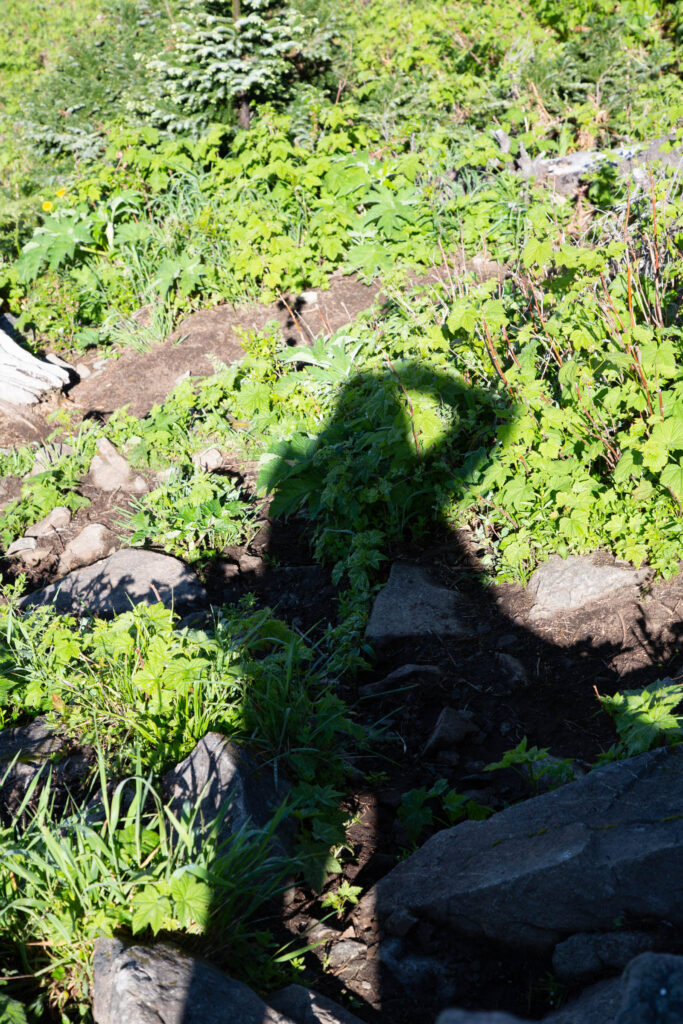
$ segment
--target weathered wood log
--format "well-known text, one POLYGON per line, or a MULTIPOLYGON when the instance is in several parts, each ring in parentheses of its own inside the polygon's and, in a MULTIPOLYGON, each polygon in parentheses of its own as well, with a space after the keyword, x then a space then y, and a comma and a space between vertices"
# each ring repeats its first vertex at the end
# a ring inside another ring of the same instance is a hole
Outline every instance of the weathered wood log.
POLYGON ((67 369, 54 363, 40 360, 34 356, 23 347, 16 334, 9 319, 3 316, 0 320, 0 401, 21 406, 34 404, 49 390, 60 389, 70 382, 70 376, 67 369))
MULTIPOLYGON (((672 146, 669 139, 662 137, 651 142, 619 147, 610 151, 596 151, 576 152, 560 157, 531 159, 522 143, 515 165, 516 172, 527 178, 546 179, 559 195, 570 195, 576 192, 585 176, 595 171, 602 165, 612 166, 622 175, 630 175, 638 182, 647 180, 650 165, 656 162, 683 169, 683 149, 672 146)), ((510 152, 511 138, 499 128, 492 133, 504 154, 510 152)))

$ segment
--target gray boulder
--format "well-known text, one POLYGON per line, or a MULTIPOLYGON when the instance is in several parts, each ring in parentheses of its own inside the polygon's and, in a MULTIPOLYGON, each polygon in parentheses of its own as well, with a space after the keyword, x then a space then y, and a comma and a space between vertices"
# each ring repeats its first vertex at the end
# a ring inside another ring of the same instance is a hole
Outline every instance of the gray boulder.
POLYGON ((226 838, 247 826, 262 828, 268 827, 274 814, 286 798, 287 788, 281 784, 277 786, 265 772, 259 772, 258 767, 246 752, 218 733, 207 733, 184 760, 166 774, 163 780, 163 792, 175 816, 181 816, 185 804, 194 807, 201 798, 197 823, 202 830, 209 829, 229 802, 230 808, 221 826, 221 835, 226 838))
POLYGON ((47 724, 44 718, 39 717, 28 725, 0 731, 0 771, 3 764, 7 764, 15 759, 25 762, 32 761, 44 761, 52 754, 57 752, 64 746, 64 737, 53 727, 47 724))
MULTIPOLYGON (((664 954, 644 953, 631 960, 621 977, 602 982, 587 989, 581 996, 543 1018, 543 1024, 680 1024, 683 1019, 683 957, 664 954)), ((437 1024, 532 1024, 504 1013, 467 1011, 454 1009, 445 1011, 438 1017, 437 1024)))
POLYGON ((511 807, 482 822, 468 821, 435 834, 423 847, 392 870, 364 897, 354 914, 359 931, 394 933, 392 918, 401 923, 406 913, 461 934, 489 938, 520 947, 549 950, 570 933, 608 930, 621 915, 661 920, 683 927, 683 892, 678 879, 683 857, 683 746, 657 750, 607 766, 559 789, 511 807))
POLYGON ((534 571, 530 579, 527 591, 536 600, 529 614, 530 621, 538 621, 580 610, 604 599, 625 601, 638 599, 640 586, 652 575, 649 569, 635 570, 630 565, 608 564, 597 564, 596 555, 571 556, 565 560, 554 554, 534 571))
POLYGON ((560 981, 578 981, 603 974, 607 971, 623 969, 636 955, 653 949, 653 938, 646 933, 625 931, 621 932, 613 932, 577 934, 570 937, 556 946, 553 955, 552 964, 554 973, 560 981))
POLYGON ((460 636, 469 632, 460 609, 460 602, 453 591, 434 583, 425 569, 415 566, 396 564, 391 567, 389 580, 375 599, 365 635, 369 641, 377 643, 436 634, 446 636, 460 636))
POLYGON ((47 765, 54 754, 66 755, 67 741, 65 736, 49 724, 41 716, 28 725, 0 731, 0 818, 8 822, 15 821, 17 811, 37 776, 43 775, 35 784, 38 790, 50 780, 53 794, 64 792, 83 779, 88 770, 87 756, 79 752, 64 756, 56 763, 47 765))
POLYGON ((246 985, 229 977, 210 965, 185 955, 165 945, 152 947, 134 946, 127 950, 119 940, 98 938, 95 943, 93 962, 93 1017, 96 1024, 222 1024, 293 1024, 291 1019, 268 1006, 246 985))
POLYGON ((59 581, 28 595, 21 600, 20 607, 26 609, 40 605, 53 604, 59 613, 77 613, 85 611, 97 616, 108 617, 128 611, 136 604, 153 604, 159 601, 184 613, 197 610, 207 604, 207 596, 196 575, 181 562, 173 557, 139 549, 121 549, 105 559, 84 568, 75 570, 59 581))
POLYGON ((621 1005, 616 1024, 679 1024, 683 1019, 683 957, 672 955, 644 953, 630 962, 622 977, 621 990, 621 1005))

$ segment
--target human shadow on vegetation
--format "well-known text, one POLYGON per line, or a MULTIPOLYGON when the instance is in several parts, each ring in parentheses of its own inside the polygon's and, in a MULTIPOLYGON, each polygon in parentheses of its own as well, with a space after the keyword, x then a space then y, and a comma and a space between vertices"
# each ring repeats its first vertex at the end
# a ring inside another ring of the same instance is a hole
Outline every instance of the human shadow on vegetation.
MULTIPOLYGON (((617 738, 595 695, 642 686, 673 671, 683 636, 683 622, 674 620, 653 633, 640 604, 598 604, 532 629, 526 617, 532 601, 520 586, 487 586, 484 560, 496 537, 459 528, 451 503, 473 483, 494 442, 496 425, 511 418, 506 399, 414 362, 387 363, 384 371, 349 375, 333 413, 315 440, 283 444, 267 476, 274 495, 269 550, 282 564, 245 574, 222 590, 218 572, 210 589, 216 602, 253 589, 265 603, 282 594, 282 574, 312 560, 300 544, 305 533, 316 558, 338 567, 332 576, 342 589, 348 581, 357 594, 387 576, 390 563, 401 561, 427 567, 434 582, 453 591, 463 633, 449 636, 421 626, 413 636, 390 636, 369 655, 370 668, 357 679, 342 675, 333 684, 373 736, 372 749, 349 749, 345 755, 354 795, 347 809, 359 817, 348 833, 354 851, 344 868, 343 879, 365 891, 432 833, 485 806, 495 811, 590 769, 617 738), (568 764, 549 769, 542 750, 535 766, 489 772, 485 769, 524 739, 568 764), (456 742, 434 741, 434 728, 444 707, 463 713, 470 725, 456 742), (397 681, 382 682, 392 670, 418 665, 397 681), (417 819, 407 812, 421 802, 417 819)), ((557 996, 550 956, 488 940, 448 934, 424 921, 401 941, 363 943, 367 935, 349 933, 351 902, 342 907, 338 920, 309 890, 290 893, 281 910, 287 931, 304 946, 318 942, 318 950, 307 955, 306 982, 354 1010, 361 1018, 390 1024, 433 1019, 446 1006, 507 1010, 524 1016, 544 1014, 557 996), (314 920, 324 920, 324 928, 310 931, 314 920)), ((313 593, 301 605, 279 612, 300 627, 331 619, 328 601, 313 593)), ((662 934, 662 923, 636 921, 624 905, 625 924, 650 928, 655 946, 673 941, 662 934)))

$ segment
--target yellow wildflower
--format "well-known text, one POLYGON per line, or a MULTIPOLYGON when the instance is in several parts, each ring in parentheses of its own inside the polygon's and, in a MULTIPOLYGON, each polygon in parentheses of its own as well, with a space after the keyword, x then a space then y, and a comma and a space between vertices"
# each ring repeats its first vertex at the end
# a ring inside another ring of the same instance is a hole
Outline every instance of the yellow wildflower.
POLYGON ((43 202, 42 207, 43 211, 48 212, 49 212, 53 209, 53 205, 55 205, 50 201, 48 200, 43 202))
POLYGON ((66 193, 67 189, 63 187, 59 189, 58 189, 56 193, 57 198, 62 198, 66 193))

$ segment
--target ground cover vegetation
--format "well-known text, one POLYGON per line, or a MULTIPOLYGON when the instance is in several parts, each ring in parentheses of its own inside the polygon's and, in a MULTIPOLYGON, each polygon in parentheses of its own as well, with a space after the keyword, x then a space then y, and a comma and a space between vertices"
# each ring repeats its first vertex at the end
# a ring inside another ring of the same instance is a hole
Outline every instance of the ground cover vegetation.
MULTIPOLYGON (((22 477, 22 494, 0 514, 3 549, 57 505, 82 506, 81 482, 103 435, 142 473, 164 473, 118 524, 128 543, 167 551, 206 571, 227 545, 246 541, 254 530, 256 499, 230 477, 204 474, 191 457, 213 442, 260 463, 259 487, 274 516, 298 515, 309 527, 314 552, 340 590, 340 621, 322 636, 303 636, 251 601, 216 610, 211 625, 181 628, 162 606, 128 612, 110 622, 17 610, 23 580, 5 588, 0 615, 0 722, 7 727, 46 713, 76 742, 96 750, 90 795, 65 806, 54 787, 35 783, 1 833, 0 944, 14 977, 10 993, 27 1001, 31 1019, 87 1019, 91 945, 97 934, 174 935, 262 989, 300 968, 300 950, 282 950, 267 928, 269 903, 294 870, 323 895, 322 906, 341 917, 358 900, 358 887, 333 881, 349 852, 343 799, 353 752, 382 744, 382 728, 362 730, 335 687, 368 661, 363 631, 373 593, 390 556, 440 523, 470 528, 489 579, 523 581, 546 556, 604 549, 666 577, 677 570, 683 532, 683 370, 681 334, 683 195, 679 174, 661 167, 620 181, 606 162, 574 198, 517 174, 515 159, 636 143, 663 136, 680 143, 683 95, 679 72, 683 6, 645 0, 450 4, 369 0, 341 12, 330 5, 119 0, 57 7, 11 0, 1 47, 4 155, 0 171, 0 296, 39 349, 45 341, 66 355, 159 341, 189 310, 221 302, 264 301, 324 285, 334 270, 382 279, 387 300, 331 336, 293 349, 272 328, 244 338, 245 358, 202 380, 185 380, 142 420, 120 409, 105 424, 59 413, 52 441, 70 444, 44 471, 30 477, 35 451, 28 447, 0 454, 1 474, 22 477), (243 830, 226 842, 218 826, 200 843, 193 828, 196 807, 179 820, 160 797, 159 779, 210 729, 245 743, 292 786, 280 813, 299 822, 299 843, 289 860, 273 853, 271 830, 243 830), (484 283, 464 263, 483 254, 503 269, 484 283), (511 136, 510 153, 501 153, 493 128, 511 136)), ((680 739, 679 688, 668 681, 602 698, 620 738, 602 761, 680 739)), ((411 845, 429 828, 489 813, 441 780, 403 795, 398 814, 411 845)), ((559 785, 572 773, 525 740, 489 769, 517 766, 539 787, 549 773, 559 785)))

